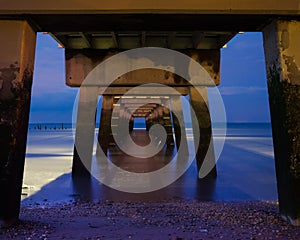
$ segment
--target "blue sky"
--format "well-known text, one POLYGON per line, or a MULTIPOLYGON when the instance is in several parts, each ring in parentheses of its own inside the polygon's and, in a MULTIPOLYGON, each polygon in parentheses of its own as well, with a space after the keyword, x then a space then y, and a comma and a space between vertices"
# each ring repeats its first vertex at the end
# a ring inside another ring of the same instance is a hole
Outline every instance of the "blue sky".
MULTIPOLYGON (((246 33, 239 34, 227 44, 227 48, 222 49, 221 62, 221 83, 219 87, 224 103, 228 122, 269 122, 270 120, 264 60, 262 37, 262 33, 246 33)), ((31 123, 44 122, 55 122, 59 123, 63 122, 68 123, 72 121, 72 113, 73 105, 78 89, 69 87, 65 85, 64 55, 64 49, 58 48, 58 44, 47 34, 39 33, 37 39, 34 80, 32 94, 30 121, 31 123)))

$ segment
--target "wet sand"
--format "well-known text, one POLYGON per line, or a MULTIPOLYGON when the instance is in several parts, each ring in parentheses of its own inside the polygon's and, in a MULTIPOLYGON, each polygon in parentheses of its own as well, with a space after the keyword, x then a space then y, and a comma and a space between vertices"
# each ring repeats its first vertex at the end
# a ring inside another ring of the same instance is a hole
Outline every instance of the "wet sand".
MULTIPOLYGON (((87 179, 80 179, 73 181, 70 173, 72 164, 73 144, 72 131, 39 133, 37 130, 29 138, 25 170, 23 197, 22 205, 31 205, 37 203, 41 204, 45 202, 58 203, 62 203, 71 202, 80 199, 96 201, 103 200, 119 201, 120 200, 128 200, 132 201, 139 200, 156 201, 170 199, 180 199, 191 200, 195 199, 203 201, 231 201, 260 200, 277 201, 277 195, 272 143, 272 138, 263 134, 259 134, 251 136, 239 135, 232 131, 233 134, 227 137, 223 151, 217 163, 218 176, 217 179, 212 179, 199 181, 197 177, 196 163, 194 162, 182 177, 169 186, 160 190, 143 194, 130 194, 114 190, 98 182, 95 178, 87 179)), ((135 161, 132 157, 126 156, 115 149, 111 149, 111 157, 115 163, 118 163, 123 169, 127 169, 140 171, 155 168, 162 166, 167 162, 162 158, 139 160, 135 161)), ((218 137, 214 139, 218 143, 218 137)))
MULTIPOLYGON (((70 173, 73 147, 73 141, 71 131, 43 133, 35 132, 29 137, 21 212, 21 223, 14 228, 1 231, 0 239, 160 239, 300 239, 300 229, 289 225, 281 220, 278 211, 275 173, 271 137, 263 135, 253 135, 249 136, 237 134, 227 136, 225 147, 217 164, 218 172, 218 178, 202 181, 198 181, 195 162, 181 178, 166 188, 149 193, 139 194, 132 194, 121 192, 108 188, 93 178, 72 180, 70 173)), ((123 168, 130 167, 131 161, 123 161, 123 168)), ((141 164, 137 167, 141 170, 141 164)))
POLYGON ((47 205, 31 207, 22 207, 21 216, 22 222, 16 227, 9 229, 4 229, 0 234, 0 239, 106 239, 136 239, 140 240, 153 239, 217 239, 279 239, 286 240, 291 239, 296 240, 300 239, 300 228, 292 226, 281 220, 278 214, 278 207, 275 203, 258 201, 252 202, 209 202, 172 200, 174 201, 143 203, 101 201, 97 203, 82 202, 52 206, 47 205))

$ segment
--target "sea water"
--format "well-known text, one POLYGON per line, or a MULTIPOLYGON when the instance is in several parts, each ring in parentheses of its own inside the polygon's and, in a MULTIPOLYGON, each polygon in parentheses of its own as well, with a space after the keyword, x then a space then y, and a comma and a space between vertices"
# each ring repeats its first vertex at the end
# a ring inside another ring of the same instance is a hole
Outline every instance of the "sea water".
MULTIPOLYGON (((182 179, 173 184, 169 189, 163 191, 167 198, 173 197, 217 201, 261 200, 276 201, 277 197, 276 182, 271 127, 270 123, 228 123, 226 134, 224 137, 223 125, 216 125, 213 130, 215 146, 221 140, 225 137, 225 143, 219 158, 217 160, 217 165, 218 177, 212 182, 198 181, 196 167, 194 163, 182 179)), ((79 195, 78 190, 74 185, 71 176, 72 160, 74 144, 74 130, 72 124, 60 123, 46 123, 41 124, 29 124, 23 191, 23 204, 27 204, 43 202, 55 202, 68 201, 79 195)), ((96 183, 91 190, 93 199, 107 198, 106 194, 113 195, 111 190, 107 188, 103 188, 100 183, 96 183)), ((193 136, 192 130, 189 125, 186 131, 188 136, 193 136)), ((145 126, 136 124, 135 128, 143 130, 145 126)), ((152 192, 152 196, 156 196, 152 192)))

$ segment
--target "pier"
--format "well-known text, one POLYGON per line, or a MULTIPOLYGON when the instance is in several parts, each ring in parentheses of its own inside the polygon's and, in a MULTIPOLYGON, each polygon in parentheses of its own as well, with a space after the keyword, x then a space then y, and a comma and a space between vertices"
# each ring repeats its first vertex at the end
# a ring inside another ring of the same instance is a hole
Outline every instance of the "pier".
MULTIPOLYGON (((141 69, 122 75, 111 84, 102 95, 102 106, 98 139, 100 147, 106 154, 114 144, 112 118, 113 110, 117 111, 119 119, 129 121, 128 131, 131 132, 135 117, 144 118, 147 130, 151 131, 151 126, 158 124, 164 128, 167 134, 167 148, 176 148, 186 143, 179 117, 174 117, 175 112, 180 117, 183 113, 179 96, 167 93, 152 95, 151 103, 139 101, 147 97, 140 94, 130 94, 126 100, 121 97, 131 89, 142 84, 163 84, 177 91, 183 96, 188 96, 197 118, 191 118, 199 128, 201 135, 194 134, 194 141, 200 144, 195 148, 198 171, 208 153, 214 161, 213 150, 210 146, 211 132, 211 120, 208 104, 207 89, 223 83, 219 72, 221 54, 219 50, 239 32, 259 31, 263 33, 266 66, 273 135, 275 162, 278 186, 278 195, 280 214, 285 220, 294 225, 300 226, 300 94, 299 90, 300 80, 300 0, 275 1, 232 1, 228 0, 198 1, 191 0, 187 1, 169 0, 159 2, 134 0, 129 2, 120 0, 105 2, 96 0, 78 1, 0 0, 0 183, 2 193, 0 199, 0 219, 8 224, 15 222, 19 217, 21 192, 23 175, 34 63, 36 32, 48 32, 65 50, 66 76, 66 84, 71 87, 82 87, 85 78, 100 64, 111 57, 128 50, 145 47, 164 48, 177 51, 191 58, 202 66, 213 80, 213 84, 205 82, 195 86, 169 71, 153 69, 141 69), (135 108, 137 103, 144 107, 135 108)), ((95 120, 76 125, 76 136, 74 150, 73 177, 90 174, 93 136, 95 120), (86 140, 80 147, 85 149, 85 156, 81 155, 77 143, 82 141, 82 135, 86 140)), ((90 102, 90 90, 86 90, 84 85, 80 92, 78 119, 89 116, 90 120, 95 119, 95 109, 88 108, 97 104, 97 98, 90 102)), ((102 87, 100 78, 100 86, 90 86, 98 97, 102 87)), ((214 168, 206 177, 218 177, 214 168)), ((174 66, 179 66, 174 58, 174 66)), ((188 71, 186 65, 183 71, 188 71)))

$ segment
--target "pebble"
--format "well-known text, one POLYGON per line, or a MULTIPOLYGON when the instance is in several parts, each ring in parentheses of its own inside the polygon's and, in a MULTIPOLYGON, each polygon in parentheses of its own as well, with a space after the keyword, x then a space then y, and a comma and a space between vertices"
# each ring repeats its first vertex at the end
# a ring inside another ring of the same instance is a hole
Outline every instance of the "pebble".
POLYGON ((0 239, 25 239, 29 240, 33 239, 69 239, 78 237, 74 233, 76 223, 82 221, 85 228, 81 239, 186 239, 269 239, 300 240, 300 227, 293 227, 282 220, 279 215, 277 203, 257 201, 235 202, 206 202, 174 200, 160 202, 139 202, 135 203, 127 202, 116 202, 106 201, 94 203, 88 202, 76 202, 60 205, 22 206, 21 211, 21 217, 22 221, 18 225, 8 229, 1 229, 0 239))

